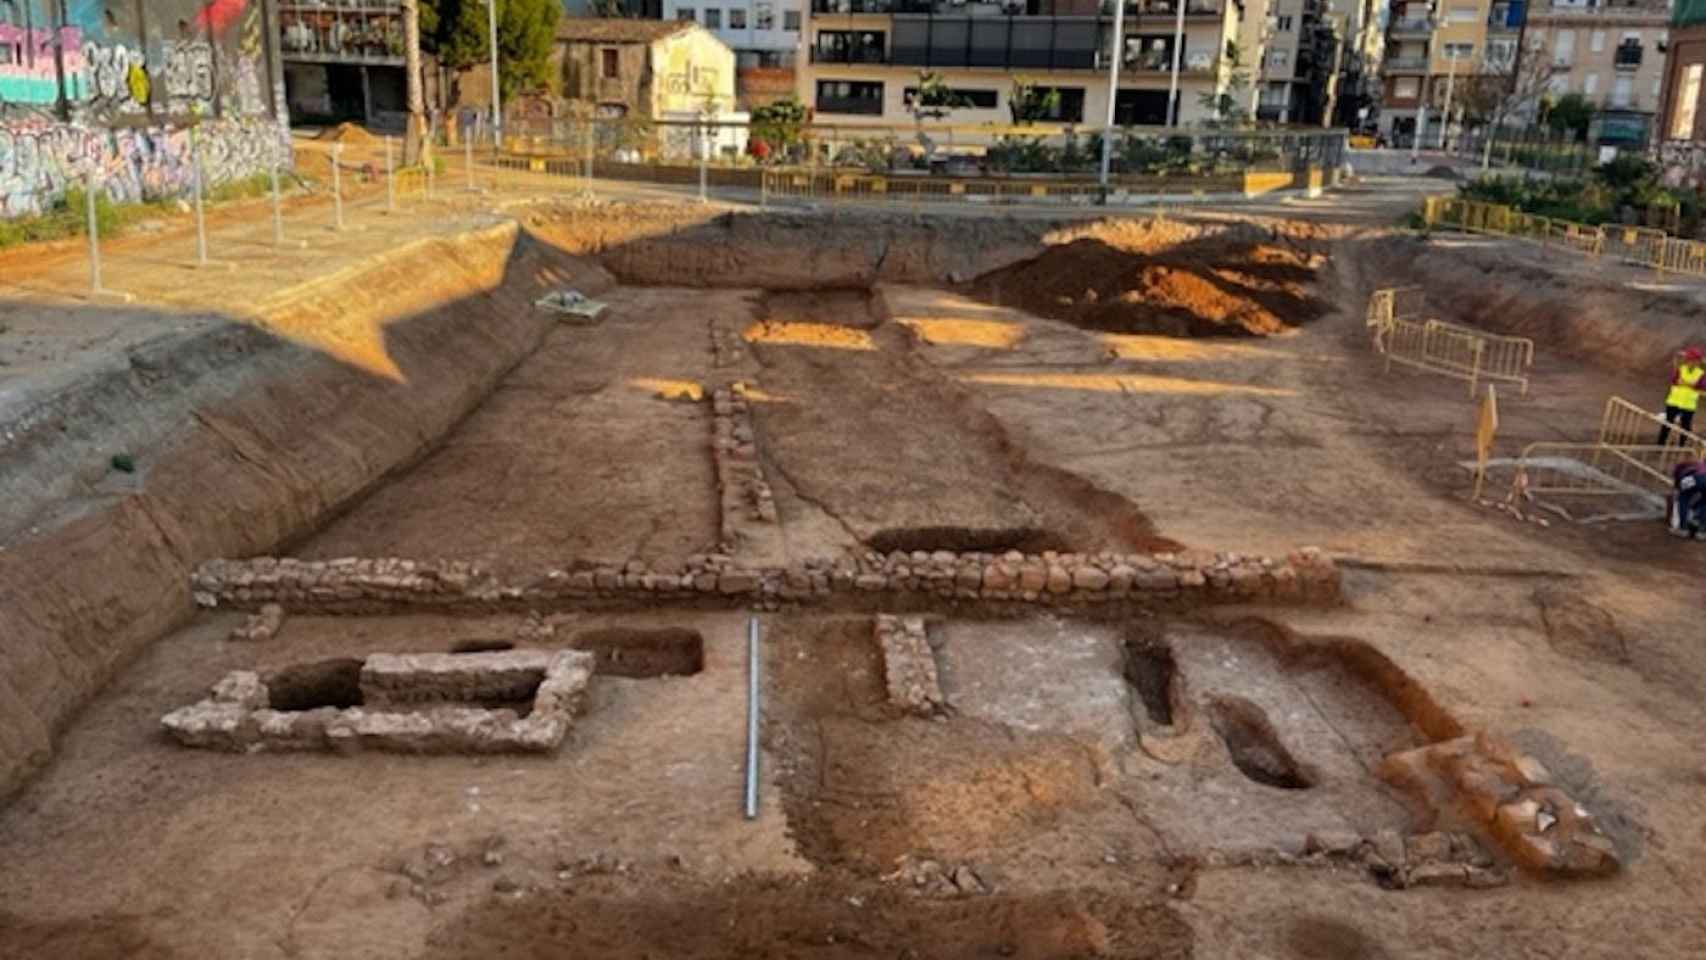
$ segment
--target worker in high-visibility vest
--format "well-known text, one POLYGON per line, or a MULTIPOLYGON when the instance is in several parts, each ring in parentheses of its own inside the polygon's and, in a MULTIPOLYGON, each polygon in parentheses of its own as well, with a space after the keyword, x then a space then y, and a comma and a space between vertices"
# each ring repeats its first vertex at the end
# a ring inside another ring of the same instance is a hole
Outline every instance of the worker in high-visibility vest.
POLYGON ((1665 423, 1661 428, 1657 441, 1658 446, 1664 446, 1670 434, 1671 424, 1675 424, 1685 431, 1692 431, 1693 419, 1699 403, 1701 379, 1706 375, 1706 367, 1702 363, 1702 350, 1690 347, 1679 352, 1675 360, 1673 376, 1665 404, 1665 423))

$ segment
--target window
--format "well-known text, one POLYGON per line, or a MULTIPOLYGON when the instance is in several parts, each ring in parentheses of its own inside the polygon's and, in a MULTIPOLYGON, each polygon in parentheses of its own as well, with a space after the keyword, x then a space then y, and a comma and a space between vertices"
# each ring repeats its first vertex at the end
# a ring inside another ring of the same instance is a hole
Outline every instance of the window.
POLYGON ((1611 107, 1616 108, 1626 109, 1632 107, 1634 98, 1633 83, 1634 78, 1625 74, 1614 77, 1614 84, 1611 99, 1611 107))
POLYGON ((800 32, 802 23, 802 15, 800 11, 796 10, 785 10, 783 17, 784 30, 792 32, 800 32))
POLYGON ((816 109, 819 113, 832 114, 850 114, 880 116, 883 112, 884 85, 879 82, 841 81, 829 81, 819 80, 816 86, 816 109))
POLYGON ((1469 60, 1473 56, 1474 45, 1470 43, 1447 43, 1443 45, 1445 59, 1461 62, 1469 60))
POLYGON ((1598 73, 1590 73, 1585 76, 1583 84, 1583 95, 1591 96, 1597 92, 1598 80, 1598 73))
POLYGON ((1122 66, 1127 69, 1156 72, 1170 70, 1172 61, 1172 35, 1135 35, 1124 37, 1125 51, 1122 66))
POLYGON ((1553 60, 1555 66, 1568 66, 1572 62, 1575 36, 1573 30, 1562 30, 1557 33, 1554 41, 1553 60))
POLYGON ((1283 108, 1289 105, 1291 83, 1273 83, 1264 85, 1260 93, 1260 105, 1264 107, 1277 108, 1283 108))
POLYGON ((775 29, 775 10, 774 3, 761 0, 754 4, 754 26, 756 30, 767 31, 775 29))
POLYGON ((618 50, 611 48, 605 48, 600 50, 601 64, 601 77, 605 79, 618 79, 620 72, 618 50))
POLYGON ((1454 5, 1450 10, 1448 16, 1449 22, 1460 23, 1471 23, 1480 21, 1483 17, 1479 5, 1454 5))
POLYGON ((1508 71, 1513 64, 1516 46, 1515 40, 1505 39, 1489 40, 1486 52, 1486 60, 1489 66, 1496 68, 1497 72, 1508 71))
POLYGON ((747 11, 743 8, 730 8, 728 12, 729 13, 728 24, 730 29, 739 30, 744 30, 747 26, 747 11))
POLYGON ((1290 63, 1290 50, 1277 49, 1267 51, 1265 63, 1268 70, 1278 70, 1289 69, 1290 63))
POLYGON ((704 12, 704 26, 713 30, 721 29, 722 23, 722 12, 720 8, 706 8, 704 12))
MULTIPOLYGON (((976 109, 995 109, 998 104, 998 94, 996 90, 952 88, 950 92, 956 99, 956 107, 976 109)), ((910 107, 918 93, 917 87, 906 87, 903 91, 903 102, 910 107)))
POLYGON ((1590 35, 1590 51, 1596 53, 1603 52, 1606 38, 1604 30, 1593 30, 1590 35))
POLYGON ((1084 108, 1085 92, 1083 88, 1061 87, 1038 87, 1038 92, 1045 95, 1051 90, 1059 93, 1059 104, 1057 109, 1049 114, 1034 118, 1046 122, 1071 123, 1081 123, 1084 119, 1084 108))
POLYGON ((1276 30, 1279 32, 1292 32, 1294 21, 1293 15, 1283 15, 1276 18, 1276 30))
POLYGON ((1400 77, 1395 79, 1393 87, 1393 98, 1408 100, 1418 98, 1420 90, 1420 79, 1415 77, 1400 77))
POLYGON ((1687 65, 1680 89, 1680 96, 1673 118, 1672 128, 1670 132, 1673 139, 1691 139, 1695 125, 1695 118, 1703 71, 1706 66, 1700 63, 1687 65))
POLYGON ((880 31, 834 31, 824 30, 817 33, 813 57, 814 62, 835 63, 886 63, 885 46, 886 33, 880 31))
POLYGON ((696 9, 693 7, 680 7, 677 14, 678 20, 687 21, 692 21, 696 20, 696 9))

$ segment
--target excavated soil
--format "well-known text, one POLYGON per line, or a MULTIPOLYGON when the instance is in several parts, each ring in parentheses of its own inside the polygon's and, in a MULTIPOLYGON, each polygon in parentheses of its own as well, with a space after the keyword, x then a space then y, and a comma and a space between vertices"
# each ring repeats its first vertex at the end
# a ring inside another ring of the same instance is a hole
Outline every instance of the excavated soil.
POLYGON ((926 898, 902 889, 869 887, 830 880, 796 883, 767 878, 748 878, 711 888, 668 877, 628 885, 604 880, 523 898, 491 898, 433 936, 426 960, 583 957, 616 958, 694 957, 709 960, 780 960, 807 956, 829 960, 879 957, 941 960, 1106 958, 1181 960, 1193 956, 1191 929, 1170 906, 1129 893, 1104 890, 1064 890, 1033 896, 999 895, 969 899, 926 898))
POLYGON ((1310 289, 1321 258, 1317 236, 1306 230, 1235 225, 1222 228, 1123 222, 1100 224, 1024 262, 983 275, 966 287, 968 292, 993 304, 1017 308, 1093 330, 1185 336, 1274 335, 1305 324, 1323 315, 1328 307, 1310 289))

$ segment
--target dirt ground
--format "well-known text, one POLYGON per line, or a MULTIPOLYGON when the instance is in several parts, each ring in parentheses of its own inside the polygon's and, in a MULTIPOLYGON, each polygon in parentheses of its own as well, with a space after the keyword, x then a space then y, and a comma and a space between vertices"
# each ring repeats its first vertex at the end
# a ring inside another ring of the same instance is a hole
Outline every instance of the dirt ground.
MULTIPOLYGON (((874 283, 801 291, 776 260, 761 279, 709 268, 761 259, 762 250, 708 251, 688 287, 620 286, 598 326, 559 326, 433 454, 386 482, 293 550, 302 556, 455 556, 522 572, 589 559, 667 561, 720 546, 709 406, 690 397, 739 380, 751 398, 757 445, 781 518, 765 563, 876 549, 1148 549, 1176 544, 1256 554, 1320 544, 1344 565, 1343 607, 1220 609, 1180 618, 930 613, 927 630, 949 709, 934 717, 903 715, 888 703, 869 615, 797 611, 764 615, 764 741, 760 816, 742 819, 746 613, 662 610, 594 615, 293 617, 265 644, 226 640, 239 616, 211 611, 154 645, 73 725, 53 766, 0 813, 0 957, 297 958, 630 957, 1667 958, 1693 956, 1706 941, 1699 792, 1706 783, 1696 589, 1705 546, 1668 539, 1655 524, 1592 527, 1522 522, 1468 500, 1473 409, 1461 382, 1382 370, 1367 345, 1362 306, 1410 249, 1385 231, 1402 205, 1351 192, 1345 210, 1306 206, 1308 225, 1253 221, 1217 241, 1224 214, 1169 226, 1081 225, 982 279, 866 263, 856 244, 818 258, 874 283), (527 758, 204 753, 169 743, 157 721, 230 670, 500 640, 547 648, 608 642, 608 629, 690 630, 703 644, 697 673, 594 678, 586 712, 558 753, 527 758), (1424 818, 1371 772, 1386 753, 1439 738, 1443 728, 1501 731, 1542 760, 1604 823, 1625 863, 1616 878, 1571 884, 1517 873, 1498 889, 1385 889, 1354 863, 1301 861, 1309 834, 1421 830, 1424 818), (1088 276, 1139 295, 1112 321, 1062 303, 1088 276), (1187 269, 1233 303, 1167 296, 1145 271, 1187 269), (1056 290, 1025 281, 1053 260, 1084 268, 1056 290), (1100 230, 1122 271, 1074 252, 1100 230), (1372 661, 1390 664, 1414 689, 1368 680, 1372 661)), ((1542 340, 1530 397, 1505 399, 1500 447, 1591 433, 1606 394, 1650 395, 1645 372, 1542 340)), ((1484 250, 1445 238, 1424 254, 1467 275, 1484 250)), ((1610 304, 1640 278, 1608 274, 1597 294, 1610 304)), ((1661 293, 1648 312, 1681 313, 1686 296, 1661 293)), ((1464 280, 1429 304, 1452 314, 1464 280)))

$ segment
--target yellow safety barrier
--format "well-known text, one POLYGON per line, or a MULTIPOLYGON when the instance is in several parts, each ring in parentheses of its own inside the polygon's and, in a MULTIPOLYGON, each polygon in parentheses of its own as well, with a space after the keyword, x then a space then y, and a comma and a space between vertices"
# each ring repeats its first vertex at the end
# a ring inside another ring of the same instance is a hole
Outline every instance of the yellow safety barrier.
POLYGON ((1507 206, 1438 195, 1424 199, 1423 218, 1427 226, 1526 238, 1592 255, 1607 255, 1660 271, 1706 276, 1706 243, 1673 237, 1653 228, 1617 225, 1595 226, 1523 213, 1507 206))
POLYGON ((1439 328, 1477 338, 1482 342, 1480 375, 1484 378, 1518 384, 1522 396, 1526 396, 1534 357, 1534 342, 1528 338, 1499 335, 1435 319, 1426 320, 1427 326, 1439 328))
POLYGON ((1534 495, 1557 496, 1625 496, 1649 493, 1668 493, 1672 484, 1668 474, 1650 468, 1642 461, 1646 455, 1660 448, 1643 445, 1609 445, 1602 443, 1568 443, 1544 441, 1529 444, 1523 449, 1517 465, 1516 484, 1518 490, 1534 495))
POLYGON ((1403 294, 1420 292, 1416 287, 1378 289, 1370 297, 1364 322, 1371 331, 1374 349, 1385 355, 1387 371, 1396 363, 1467 380, 1472 398, 1479 380, 1516 383, 1522 395, 1526 396, 1535 353, 1532 339, 1499 335, 1435 319, 1417 320, 1400 300, 1403 294))
POLYGON ((1386 357, 1386 369, 1389 373, 1393 362, 1468 381, 1470 398, 1474 397, 1478 381, 1483 378, 1484 341, 1479 337, 1424 323, 1394 318, 1375 330, 1375 348, 1386 357))

